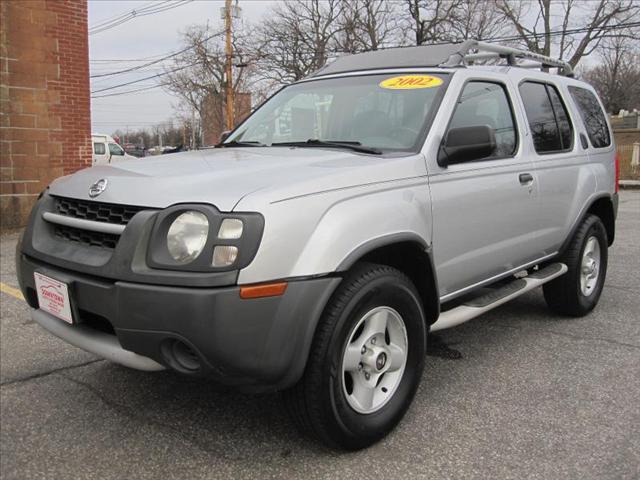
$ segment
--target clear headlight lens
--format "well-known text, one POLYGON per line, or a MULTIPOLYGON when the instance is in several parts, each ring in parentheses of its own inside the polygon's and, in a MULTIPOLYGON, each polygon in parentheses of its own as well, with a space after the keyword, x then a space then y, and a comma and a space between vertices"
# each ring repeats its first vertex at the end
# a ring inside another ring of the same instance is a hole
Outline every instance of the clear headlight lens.
POLYGON ((188 211, 181 214, 174 220, 169 229, 167 235, 167 244, 168 250, 172 258, 178 263, 185 264, 190 262, 197 258, 202 251, 206 243, 209 229, 209 223, 207 218, 203 213, 196 211, 188 211))
POLYGON ((232 265, 235 261, 238 255, 238 248, 234 246, 215 246, 213 254, 212 265, 215 267, 224 267, 232 265))
POLYGON ((227 218, 222 221, 218 234, 218 238, 223 239, 237 239, 241 238, 243 231, 243 222, 239 219, 227 218))

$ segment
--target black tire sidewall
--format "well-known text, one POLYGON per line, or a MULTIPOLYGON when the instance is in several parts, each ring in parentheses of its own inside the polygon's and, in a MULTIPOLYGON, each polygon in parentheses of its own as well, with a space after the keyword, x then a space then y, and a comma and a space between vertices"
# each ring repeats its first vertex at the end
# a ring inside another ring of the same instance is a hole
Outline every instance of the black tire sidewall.
POLYGON ((326 415, 333 420, 327 425, 337 437, 346 439, 346 448, 360 448, 372 443, 386 435, 400 420, 408 408, 418 387, 424 365, 426 350, 426 338, 425 323, 420 301, 412 285, 395 275, 383 275, 364 285, 347 303, 338 317, 327 353, 327 366, 322 383, 326 385, 326 415), (407 331, 408 347, 407 361, 401 382, 390 400, 379 410, 370 414, 361 414, 352 409, 348 403, 342 387, 342 358, 348 341, 356 322, 369 311, 380 306, 389 306, 401 315, 407 331))
POLYGON ((579 254, 572 266, 572 287, 575 291, 576 300, 581 310, 586 313, 592 310, 596 305, 602 292, 604 285, 608 263, 608 242, 605 228, 601 221, 596 217, 591 217, 586 221, 590 222, 588 227, 580 239, 581 243, 579 254), (595 289, 591 294, 587 296, 582 293, 580 281, 581 273, 582 260, 588 241, 592 236, 598 241, 600 250, 600 262, 597 282, 595 289))

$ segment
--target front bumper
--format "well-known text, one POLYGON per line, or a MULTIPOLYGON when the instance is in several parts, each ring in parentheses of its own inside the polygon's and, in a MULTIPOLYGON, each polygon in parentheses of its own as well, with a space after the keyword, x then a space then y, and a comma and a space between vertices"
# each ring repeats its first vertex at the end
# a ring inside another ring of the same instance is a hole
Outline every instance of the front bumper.
POLYGON ((157 364, 182 372, 209 376, 221 383, 252 391, 274 391, 292 386, 303 373, 315 328, 324 307, 340 279, 332 277, 292 280, 282 296, 241 300, 238 287, 204 288, 153 285, 111 280, 62 269, 21 254, 17 258, 19 279, 25 297, 36 315, 55 327, 57 322, 64 323, 38 310, 34 276, 35 271, 67 283, 77 324, 55 334, 80 347, 124 364, 119 354, 109 355, 86 343, 97 339, 110 340, 115 352, 118 347, 136 355, 128 366, 140 368, 136 362, 149 366, 146 370, 155 370, 157 364), (176 344, 187 349, 194 357, 195 369, 184 368, 174 357, 176 344), (75 340, 63 335, 70 330, 75 340))

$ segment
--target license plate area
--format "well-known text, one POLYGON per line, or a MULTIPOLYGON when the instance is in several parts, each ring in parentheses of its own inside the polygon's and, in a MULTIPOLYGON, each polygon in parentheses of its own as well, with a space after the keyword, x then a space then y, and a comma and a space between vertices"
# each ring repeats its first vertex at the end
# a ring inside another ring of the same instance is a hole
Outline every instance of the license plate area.
POLYGON ((34 277, 39 308, 70 324, 74 323, 68 285, 65 283, 45 275, 38 272, 34 272, 34 277))

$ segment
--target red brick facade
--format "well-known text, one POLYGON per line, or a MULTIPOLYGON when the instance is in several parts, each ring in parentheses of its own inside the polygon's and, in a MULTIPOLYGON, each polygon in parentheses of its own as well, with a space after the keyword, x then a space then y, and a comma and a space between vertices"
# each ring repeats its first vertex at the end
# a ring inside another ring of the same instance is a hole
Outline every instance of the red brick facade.
POLYGON ((1 0, 0 5, 0 90, 1 97, 0 124, 0 212, 3 230, 23 226, 36 197, 54 178, 91 165, 89 66, 88 59, 87 0, 1 0))
MULTIPOLYGON (((204 99, 202 111, 202 141, 204 146, 209 146, 217 144, 220 140, 221 133, 226 130, 225 121, 224 102, 222 96, 218 95, 209 95, 204 99)), ((237 125, 247 117, 251 112, 251 93, 237 92, 234 97, 235 101, 234 107, 235 111, 235 125, 237 125)))

